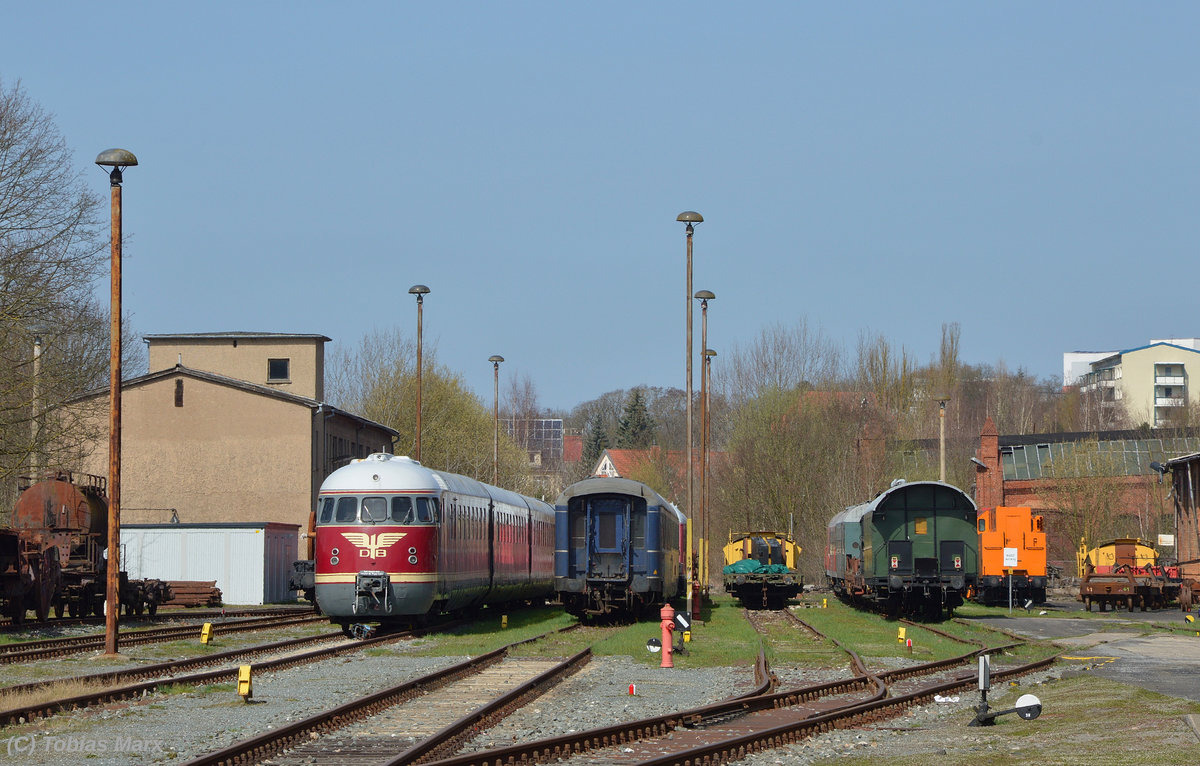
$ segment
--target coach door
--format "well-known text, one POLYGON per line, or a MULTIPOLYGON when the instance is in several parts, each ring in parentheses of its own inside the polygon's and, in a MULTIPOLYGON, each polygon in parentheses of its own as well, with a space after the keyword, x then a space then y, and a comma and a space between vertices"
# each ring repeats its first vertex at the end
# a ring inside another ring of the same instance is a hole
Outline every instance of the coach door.
POLYGON ((588 515, 590 552, 588 576, 601 579, 624 579, 628 574, 629 502, 625 498, 600 496, 592 499, 589 504, 588 515))

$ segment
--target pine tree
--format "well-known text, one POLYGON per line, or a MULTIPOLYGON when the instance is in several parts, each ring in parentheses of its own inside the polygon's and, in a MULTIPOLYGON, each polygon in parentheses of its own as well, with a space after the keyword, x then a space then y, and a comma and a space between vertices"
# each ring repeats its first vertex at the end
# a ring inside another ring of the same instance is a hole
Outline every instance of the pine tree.
POLYGON ((650 447, 654 442, 656 426, 648 411, 645 400, 640 390, 634 389, 627 400, 625 408, 618 425, 618 432, 616 442, 617 448, 638 449, 644 449, 650 447))
POLYGON ((581 461, 589 473, 594 469, 605 449, 609 448, 609 438, 601 415, 597 414, 590 419, 587 427, 584 441, 581 461))

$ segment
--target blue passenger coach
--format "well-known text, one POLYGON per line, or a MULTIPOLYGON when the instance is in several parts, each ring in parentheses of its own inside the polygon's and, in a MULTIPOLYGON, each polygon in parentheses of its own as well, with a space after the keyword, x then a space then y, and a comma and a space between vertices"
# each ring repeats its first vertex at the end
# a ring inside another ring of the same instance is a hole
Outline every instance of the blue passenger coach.
POLYGON ((562 492, 555 503, 555 591, 568 613, 582 617, 614 616, 635 617, 684 591, 681 577, 686 519, 675 507, 647 485, 629 479, 594 477, 575 483, 562 492))

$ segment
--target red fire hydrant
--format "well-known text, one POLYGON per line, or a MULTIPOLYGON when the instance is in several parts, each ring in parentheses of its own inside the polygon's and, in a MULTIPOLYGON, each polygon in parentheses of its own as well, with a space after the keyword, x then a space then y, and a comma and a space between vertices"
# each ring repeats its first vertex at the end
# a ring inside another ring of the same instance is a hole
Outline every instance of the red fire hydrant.
POLYGON ((673 647, 672 634, 675 627, 675 611, 669 603, 664 605, 660 611, 660 626, 662 630, 662 659, 660 667, 667 668, 673 668, 672 654, 673 647))

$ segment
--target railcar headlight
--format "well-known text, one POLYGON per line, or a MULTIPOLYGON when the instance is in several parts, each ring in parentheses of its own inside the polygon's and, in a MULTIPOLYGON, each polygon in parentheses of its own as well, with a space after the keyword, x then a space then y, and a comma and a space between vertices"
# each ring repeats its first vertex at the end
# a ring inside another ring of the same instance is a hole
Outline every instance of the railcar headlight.
POLYGON ((334 555, 330 557, 330 564, 336 566, 339 562, 340 560, 338 556, 334 555))
POLYGON ((409 563, 414 565, 418 563, 418 557, 414 555, 413 555, 408 558, 409 563))
POLYGON ((414 555, 417 553, 417 549, 415 547, 411 547, 407 550, 410 555, 414 555))
POLYGON ((335 547, 331 549, 331 555, 334 556, 338 556, 339 554, 339 548, 335 547))

